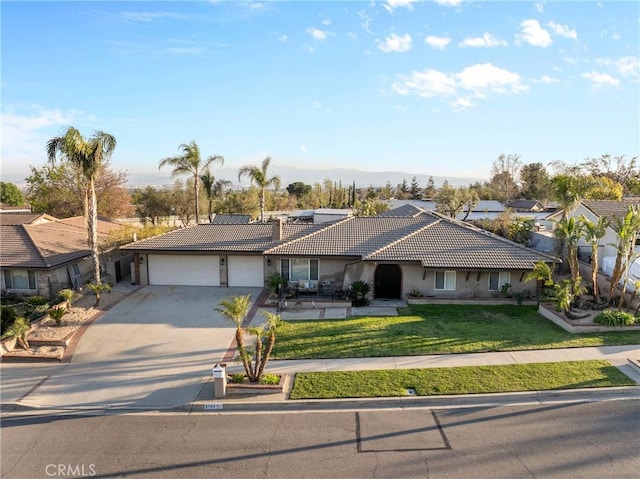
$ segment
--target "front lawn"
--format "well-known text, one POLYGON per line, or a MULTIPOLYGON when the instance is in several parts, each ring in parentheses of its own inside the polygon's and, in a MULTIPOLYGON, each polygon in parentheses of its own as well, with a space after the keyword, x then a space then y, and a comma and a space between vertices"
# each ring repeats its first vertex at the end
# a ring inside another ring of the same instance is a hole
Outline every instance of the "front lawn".
POLYGON ((606 333, 571 334, 539 315, 536 306, 514 305, 413 305, 404 309, 405 314, 395 317, 369 317, 334 320, 297 321, 288 323, 278 330, 278 336, 273 354, 273 359, 340 358, 371 357, 524 350, 614 345, 640 344, 640 331, 625 331, 606 333))
POLYGON ((491 366, 395 370, 352 371, 297 373, 290 399, 321 399, 408 396, 407 388, 413 388, 418 396, 469 394, 566 389, 624 386, 633 386, 637 384, 606 361, 599 360, 573 362, 522 364, 491 366))

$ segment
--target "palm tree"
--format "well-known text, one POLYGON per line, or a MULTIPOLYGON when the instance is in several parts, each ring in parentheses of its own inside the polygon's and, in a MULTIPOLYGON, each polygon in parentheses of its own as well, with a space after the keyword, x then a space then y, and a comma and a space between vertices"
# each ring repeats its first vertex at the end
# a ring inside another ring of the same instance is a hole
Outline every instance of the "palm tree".
POLYGON ((574 218, 564 219, 558 221, 554 233, 556 237, 561 243, 566 245, 567 251, 566 259, 569 265, 571 273, 572 281, 575 282, 579 276, 579 266, 577 252, 578 248, 577 247, 578 242, 582 236, 582 223, 574 218))
POLYGON ((231 185, 230 181, 221 179, 216 181, 209 168, 208 167, 200 177, 208 202, 208 217, 210 224, 213 220, 213 202, 215 198, 221 196, 226 186, 231 185))
POLYGON ((86 217, 88 232, 88 245, 91 250, 94 267, 94 280, 97 285, 101 283, 97 231, 97 201, 95 189, 95 179, 101 167, 110 157, 116 146, 116 138, 112 135, 98 130, 87 141, 76 128, 69 127, 63 136, 51 138, 48 142, 46 148, 49 161, 54 165, 58 155, 70 162, 81 173, 85 180, 86 217))
POLYGON ((232 321, 236 326, 235 338, 239 354, 247 377, 251 378, 252 374, 251 367, 251 361, 250 356, 246 348, 244 340, 244 329, 242 324, 249 311, 250 301, 251 295, 243 296, 232 296, 231 299, 224 299, 219 302, 220 307, 215 310, 232 321))
POLYGON ((600 217, 597 222, 594 223, 583 215, 580 219, 583 226, 583 230, 585 239, 591 246, 592 251, 591 256, 591 278, 594 300, 598 303, 598 296, 597 275, 599 267, 599 253, 598 248, 600 240, 605 236, 607 228, 609 224, 608 220, 604 217, 600 217))
POLYGON ((258 368, 256 376, 258 382, 262 376, 275 344, 276 338, 276 330, 282 323, 281 316, 267 311, 262 312, 267 320, 263 326, 263 330, 267 337, 267 343, 262 354, 262 357, 259 366, 256 365, 258 368))
POLYGON ((616 261, 611 276, 611 282, 608 300, 611 301, 615 293, 617 286, 624 277, 622 293, 618 307, 620 310, 624 302, 624 295, 626 291, 626 285, 629 274, 629 268, 631 264, 637 257, 635 253, 635 246, 636 240, 640 231, 640 207, 630 205, 624 219, 614 218, 613 228, 616 232, 618 237, 616 261))
POLYGON ((199 198, 198 200, 200 172, 208 168, 215 163, 222 165, 224 164, 224 158, 218 155, 210 156, 203 162, 199 147, 193 139, 189 144, 182 144, 178 147, 182 151, 182 155, 162 159, 159 164, 159 169, 167 165, 173 166, 172 177, 180 175, 192 175, 194 180, 194 188, 195 208, 196 224, 199 223, 199 198))
POLYGON ((260 188, 260 221, 264 223, 265 192, 268 187, 273 186, 277 191, 280 187, 280 179, 277 175, 270 178, 268 176, 268 170, 271 160, 269 156, 263 160, 261 168, 254 166, 245 166, 239 169, 238 178, 240 180, 242 176, 247 176, 253 184, 260 188))

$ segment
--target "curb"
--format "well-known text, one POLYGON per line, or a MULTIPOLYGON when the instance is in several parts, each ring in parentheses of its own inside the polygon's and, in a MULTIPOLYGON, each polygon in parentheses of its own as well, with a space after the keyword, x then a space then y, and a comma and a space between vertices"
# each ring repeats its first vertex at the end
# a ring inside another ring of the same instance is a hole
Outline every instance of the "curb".
POLYGON ((537 391, 491 394, 478 394, 446 396, 402 397, 354 399, 259 401, 212 399, 208 401, 196 401, 180 405, 152 407, 112 406, 107 405, 91 406, 68 406, 63 407, 33 406, 22 403, 0 403, 0 409, 4 413, 24 412, 58 414, 84 414, 95 415, 156 413, 161 414, 245 414, 265 412, 270 413, 295 413, 363 410, 420 408, 439 409, 476 408, 508 406, 520 406, 565 403, 580 403, 622 400, 640 400, 640 386, 635 386, 622 387, 581 389, 554 391, 537 391))

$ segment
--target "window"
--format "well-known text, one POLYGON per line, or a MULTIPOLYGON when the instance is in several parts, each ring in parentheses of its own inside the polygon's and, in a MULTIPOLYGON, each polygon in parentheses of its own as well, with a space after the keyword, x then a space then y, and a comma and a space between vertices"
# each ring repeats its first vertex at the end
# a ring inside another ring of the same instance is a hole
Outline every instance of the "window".
POLYGON ((36 290, 36 280, 34 271, 20 270, 5 270, 4 273, 5 286, 7 289, 36 290))
POLYGON ((319 280, 319 262, 317 259, 295 258, 289 259, 281 259, 281 275, 288 281, 311 280, 319 280))
POLYGON ((456 271, 436 271, 435 276, 435 290, 441 290, 454 291, 456 288, 456 271))
POLYGON ((507 272, 503 271, 499 272, 491 272, 489 280, 489 291, 500 291, 503 285, 510 282, 510 272, 506 271, 507 272))

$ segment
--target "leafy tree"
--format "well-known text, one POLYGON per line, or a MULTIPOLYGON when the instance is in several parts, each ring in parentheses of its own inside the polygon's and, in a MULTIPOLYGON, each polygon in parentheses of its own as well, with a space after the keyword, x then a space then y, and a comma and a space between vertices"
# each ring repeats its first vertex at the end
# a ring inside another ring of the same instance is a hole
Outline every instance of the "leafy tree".
POLYGON ((422 197, 422 189, 421 189, 417 180, 416 176, 414 176, 411 181, 410 189, 409 191, 410 199, 416 200, 420 200, 422 197))
POLYGON ((610 154, 604 154, 596 158, 588 158, 580 165, 587 170, 593 177, 606 177, 620 184, 624 187, 625 193, 629 193, 630 189, 639 178, 639 173, 637 167, 637 156, 631 158, 627 160, 624 155, 618 156, 613 156, 610 154))
POLYGON ((238 177, 239 181, 243 176, 247 176, 250 179, 251 183, 256 185, 260 191, 259 203, 260 205, 260 221, 264 223, 265 197, 266 189, 272 186, 277 190, 280 188, 280 178, 276 175, 272 177, 268 177, 268 169, 272 158, 268 157, 263 160, 261 167, 251 166, 244 166, 239 170, 238 177))
POLYGON ((375 199, 366 199, 362 200, 356 200, 355 204, 353 208, 353 216, 375 216, 390 209, 388 203, 375 199))
MULTIPOLYGON (((388 200, 392 198, 394 194, 394 191, 392 186, 390 182, 388 180, 385 185, 380 190, 378 195, 380 200, 388 200)), ((352 203, 353 205, 355 202, 355 190, 354 192, 354 199, 352 203)), ((354 183, 354 187, 355 189, 355 185, 354 183)))
POLYGON ((436 202, 436 211, 454 218, 466 210, 463 220, 464 222, 479 200, 476 192, 466 187, 454 188, 445 182, 434 198, 436 202))
POLYGON ((159 226, 160 219, 171 215, 172 206, 171 205, 171 196, 169 191, 156 189, 148 185, 144 190, 135 190, 132 199, 135 206, 135 213, 143 224, 151 223, 154 226, 159 226))
POLYGON ((63 136, 50 139, 47 143, 47 155, 51 163, 55 164, 58 155, 70 162, 81 171, 86 183, 86 194, 88 209, 87 219, 89 236, 88 241, 94 265, 94 280, 96 284, 100 284, 100 267, 97 234, 97 223, 98 219, 97 200, 95 186, 96 177, 103 163, 109 159, 116 146, 116 137, 102 131, 96 131, 90 139, 85 139, 76 128, 69 127, 63 136))
POLYGON ((0 202, 8 205, 19 206, 25 204, 24 196, 17 186, 13 183, 7 182, 0 182, 0 202))
POLYGON ((395 197, 398 199, 408 199, 410 196, 410 189, 406 179, 403 179, 402 183, 397 186, 396 188, 396 192, 395 197))
POLYGON ((597 200, 610 200, 619 201, 622 199, 624 190, 623 185, 608 177, 604 176, 600 177, 592 177, 588 191, 585 192, 585 198, 597 200))
POLYGON ((526 282, 533 280, 540 281, 542 282, 544 286, 553 286, 553 274, 551 268, 548 264, 543 261, 538 261, 534 264, 534 268, 529 272, 524 275, 523 281, 526 282))
POLYGON ((216 181, 209 168, 208 167, 200 177, 207 200, 208 206, 208 217, 210 224, 213 220, 213 203, 216 198, 220 198, 223 194, 226 187, 232 184, 227 180, 220 179, 216 181))
POLYGON ((506 155, 502 154, 494 162, 491 171, 490 185, 495 190, 494 198, 507 202, 516 197, 518 193, 518 186, 516 182, 522 163, 518 154, 510 154, 506 155))
POLYGON ((520 195, 527 199, 543 201, 550 198, 550 177, 543 163, 531 163, 522 166, 519 173, 521 186, 520 195))
POLYGON ((159 164, 159 169, 168 165, 173 167, 172 174, 173 177, 180 175, 191 175, 193 182, 193 187, 195 203, 195 213, 196 225, 199 221, 199 186, 200 172, 205 170, 214 164, 224 165, 224 158, 218 155, 210 156, 204 161, 201 157, 200 149, 193 139, 189 144, 181 144, 179 147, 183 154, 177 156, 164 158, 159 164))
MULTIPOLYGON (((73 216, 86 215, 88 206, 85 193, 86 188, 85 179, 81 170, 70 162, 64 161, 54 165, 48 164, 38 168, 31 166, 31 173, 27 180, 27 198, 34 212, 39 213, 46 213, 59 218, 64 218, 73 216)), ((95 182, 95 191, 98 214, 113 218, 130 216, 134 211, 130 193, 124 188, 127 180, 125 172, 116 172, 109 167, 109 162, 105 160, 96 173, 95 182)))
POLYGON ((598 294, 597 275, 599 267, 599 250, 598 248, 600 240, 605 236, 609 222, 606 217, 601 217, 595 223, 582 215, 580 219, 585 240, 591 245, 591 280, 594 299, 598 301, 598 294))
MULTIPOLYGON (((180 180, 176 180, 172 186, 170 193, 172 212, 175 215, 179 218, 183 226, 187 226, 191 223, 191 219, 195 216, 194 202, 192 201, 192 197, 188 190, 191 189, 191 185, 187 184, 185 188, 180 180)), ((192 182, 188 179, 188 183, 192 182)))
POLYGON ((312 190, 312 186, 301 182, 295 182, 290 184, 286 187, 286 191, 291 195, 298 197, 296 198, 301 198, 304 196, 309 194, 312 190))
POLYGON ((427 181, 427 185, 424 190, 424 197, 429 199, 434 197, 435 196, 437 192, 437 188, 435 186, 434 180, 432 176, 430 176, 427 181))

